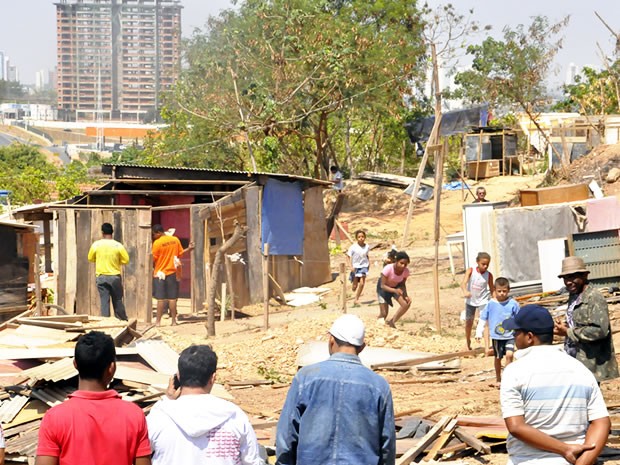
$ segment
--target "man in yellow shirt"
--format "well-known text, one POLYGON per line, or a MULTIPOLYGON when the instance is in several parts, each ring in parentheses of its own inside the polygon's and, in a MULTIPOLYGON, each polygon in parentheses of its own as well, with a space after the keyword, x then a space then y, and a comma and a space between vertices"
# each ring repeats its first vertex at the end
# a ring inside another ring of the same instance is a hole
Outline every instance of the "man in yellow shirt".
POLYGON ((109 223, 104 223, 101 227, 103 238, 94 242, 91 246, 88 255, 88 261, 96 263, 96 281, 101 303, 101 315, 105 317, 110 317, 110 299, 111 299, 116 318, 123 320, 128 320, 123 300, 123 288, 121 274, 121 267, 129 262, 129 257, 127 251, 121 243, 113 239, 113 226, 109 223))

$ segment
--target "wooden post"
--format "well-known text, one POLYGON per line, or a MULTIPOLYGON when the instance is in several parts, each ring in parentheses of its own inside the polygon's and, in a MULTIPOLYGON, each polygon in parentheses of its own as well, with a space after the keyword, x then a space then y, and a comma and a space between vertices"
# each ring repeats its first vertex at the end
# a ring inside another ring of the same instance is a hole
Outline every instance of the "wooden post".
POLYGON ((210 292, 210 264, 208 261, 204 263, 205 269, 205 300, 206 298, 204 305, 207 310, 208 310, 208 304, 210 295, 209 290, 210 292))
POLYGON ((225 321, 226 313, 226 299, 227 297, 226 292, 227 288, 226 281, 223 281, 221 287, 221 295, 220 316, 220 321, 225 321))
POLYGON ((466 143, 466 135, 465 138, 461 138, 460 159, 460 177, 461 183, 462 203, 463 201, 464 203, 466 194, 465 191, 464 167, 464 159, 466 155, 465 153, 466 143))
POLYGON ((345 274, 345 263, 340 263, 339 268, 339 272, 341 284, 341 309, 343 313, 347 313, 347 309, 346 302, 347 297, 346 292, 347 294, 346 286, 347 288, 347 282, 345 274))
POLYGON ((424 155, 417 173, 411 198, 409 204, 408 212, 401 244, 401 248, 406 248, 410 223, 413 213, 414 204, 417 202, 417 195, 425 166, 427 162, 429 153, 429 147, 436 145, 440 138, 440 128, 442 116, 441 107, 441 93, 439 87, 438 66, 436 50, 436 45, 432 42, 430 45, 432 57, 433 71, 433 82, 436 100, 435 103, 435 120, 425 148, 424 155))
POLYGON ((269 243, 264 244, 263 263, 263 283, 264 305, 264 312, 263 329, 266 331, 269 327, 269 300, 270 296, 269 291, 269 243))
POLYGON ((439 282, 439 251, 440 229, 440 210, 443 174, 443 164, 444 146, 435 153, 435 180, 434 195, 435 207, 434 230, 434 242, 435 250, 433 272, 434 298, 434 316, 436 328, 439 334, 441 334, 441 326, 439 282))
POLYGON ((41 287, 40 264, 40 237, 39 233, 34 233, 35 241, 35 247, 34 264, 33 268, 35 284, 35 293, 36 305, 35 316, 43 316, 43 307, 41 287))
POLYGON ((232 264, 229 255, 225 255, 224 259, 225 261, 225 266, 227 281, 227 286, 230 302, 231 320, 235 320, 235 297, 232 279, 232 264))

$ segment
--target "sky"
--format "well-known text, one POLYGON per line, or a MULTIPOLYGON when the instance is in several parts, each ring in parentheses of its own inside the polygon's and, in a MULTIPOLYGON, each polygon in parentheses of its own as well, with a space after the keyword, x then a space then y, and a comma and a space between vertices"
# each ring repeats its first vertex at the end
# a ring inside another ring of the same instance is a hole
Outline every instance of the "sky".
MULTIPOLYGON (((551 81, 564 82, 568 65, 573 62, 579 66, 588 64, 602 66, 598 43, 607 55, 612 55, 616 43, 610 33, 595 16, 594 11, 598 12, 614 30, 620 33, 620 0, 523 0, 519 1, 499 0, 449 0, 458 10, 465 12, 473 7, 475 19, 482 25, 492 25, 491 34, 499 36, 505 25, 513 27, 519 24, 529 24, 531 16, 544 15, 556 21, 567 15, 571 16, 570 23, 564 31, 564 46, 555 59, 559 74, 551 81)), ((22 83, 31 84, 35 82, 35 73, 42 69, 54 69, 56 57, 56 33, 54 0, 0 0, 0 50, 10 57, 12 62, 18 66, 22 83)), ((210 15, 216 14, 223 9, 232 7, 231 0, 182 0, 183 10, 182 14, 183 36, 189 36, 195 27, 202 27, 210 15)), ((431 6, 448 3, 440 0, 427 0, 431 6)), ((481 41, 484 37, 478 36, 476 41, 481 41)))

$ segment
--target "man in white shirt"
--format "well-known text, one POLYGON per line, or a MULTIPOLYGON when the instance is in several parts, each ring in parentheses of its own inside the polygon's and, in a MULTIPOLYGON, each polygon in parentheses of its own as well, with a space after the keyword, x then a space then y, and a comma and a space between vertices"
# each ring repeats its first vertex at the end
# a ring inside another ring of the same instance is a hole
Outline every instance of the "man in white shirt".
POLYGON ((500 395, 502 412, 509 434, 507 444, 510 465, 593 465, 607 440, 611 425, 602 394, 592 373, 580 362, 563 352, 556 346, 552 346, 554 321, 546 308, 536 305, 526 305, 514 316, 504 321, 502 325, 505 330, 513 330, 517 349, 515 362, 506 367, 502 378, 500 395))
POLYGON ((152 465, 178 465, 182 464, 203 465, 265 465, 259 454, 259 448, 255 433, 246 414, 234 404, 209 394, 215 382, 215 374, 217 363, 217 356, 208 345, 191 345, 180 354, 178 364, 178 373, 171 381, 166 398, 158 402, 153 408, 147 418, 148 433, 153 452, 152 465))

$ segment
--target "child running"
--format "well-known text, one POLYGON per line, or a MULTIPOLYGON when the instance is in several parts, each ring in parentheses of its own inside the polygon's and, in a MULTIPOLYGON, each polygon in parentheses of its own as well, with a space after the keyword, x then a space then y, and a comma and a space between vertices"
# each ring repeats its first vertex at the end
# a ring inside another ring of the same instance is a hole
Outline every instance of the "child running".
POLYGON ((502 323, 507 319, 515 316, 519 310, 519 305, 515 300, 509 297, 510 289, 510 284, 507 278, 502 277, 498 277, 495 281, 494 285, 495 289, 495 299, 491 299, 486 306, 481 312, 479 321, 476 330, 476 340, 480 341, 484 331, 485 345, 485 353, 490 356, 494 351, 494 363, 497 385, 501 382, 502 360, 503 356, 506 355, 506 366, 512 362, 514 349, 514 336, 512 331, 503 329, 502 323), (490 350, 489 335, 492 342, 492 351, 490 350), (485 325, 488 329, 485 332, 485 325))
POLYGON ((377 289, 380 311, 379 318, 383 318, 388 326, 395 328, 395 323, 409 310, 412 300, 408 297, 406 287, 406 280, 410 273, 408 267, 410 260, 406 252, 398 252, 395 257, 395 262, 384 267, 377 285, 377 289), (396 313, 391 319, 387 319, 389 310, 388 306, 392 306, 392 300, 394 297, 400 306, 396 313))
POLYGON ((477 268, 469 268, 466 272, 460 287, 466 300, 465 317, 465 331, 467 350, 471 350, 471 334, 476 311, 478 309, 483 310, 494 291, 493 282, 493 276, 488 270, 491 258, 489 254, 485 252, 479 252, 476 259, 477 264, 477 268))
POLYGON ((355 236, 357 243, 352 244, 346 255, 348 264, 351 269, 352 285, 352 289, 355 293, 354 306, 359 306, 359 300, 364 288, 366 277, 368 273, 370 263, 369 258, 369 246, 365 243, 366 237, 365 231, 357 230, 355 236))

